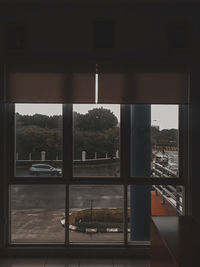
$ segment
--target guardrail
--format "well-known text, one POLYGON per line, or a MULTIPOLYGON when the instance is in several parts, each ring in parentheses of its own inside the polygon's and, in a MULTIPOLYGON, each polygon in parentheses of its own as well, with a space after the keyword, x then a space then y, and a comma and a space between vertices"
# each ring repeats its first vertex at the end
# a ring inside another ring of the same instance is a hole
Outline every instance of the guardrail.
MULTIPOLYGON (((161 186, 163 185, 154 185, 153 187, 155 190, 157 195, 159 193, 161 196, 162 200, 162 204, 165 204, 166 201, 173 207, 175 208, 178 214, 182 215, 183 213, 183 198, 182 193, 180 187, 175 187, 171 185, 161 186)), ((170 178, 177 177, 177 175, 178 171, 173 171, 167 167, 161 165, 161 164, 154 162, 152 164, 152 176, 155 177, 161 177, 170 178)))
MULTIPOLYGON (((118 163, 120 160, 120 158, 114 158, 116 157, 110 158, 101 158, 93 159, 77 160, 73 160, 73 164, 74 166, 89 165, 108 164, 118 164, 118 163)), ((30 159, 32 160, 16 160, 16 163, 17 167, 29 167, 33 164, 49 164, 55 167, 60 167, 61 169, 63 161, 61 160, 46 160, 48 159, 42 160, 34 160, 30 159)))
POLYGON ((182 215, 183 213, 183 198, 181 190, 181 188, 172 186, 170 185, 165 186, 159 185, 153 185, 155 186, 151 186, 155 189, 156 193, 156 195, 160 194, 162 198, 162 204, 165 204, 166 202, 167 201, 170 205, 176 209, 177 214, 182 215))
POLYGON ((153 161, 152 168, 152 176, 155 177, 160 177, 158 176, 167 178, 172 177, 177 177, 177 172, 173 171, 167 167, 165 167, 158 163, 154 162, 153 161))

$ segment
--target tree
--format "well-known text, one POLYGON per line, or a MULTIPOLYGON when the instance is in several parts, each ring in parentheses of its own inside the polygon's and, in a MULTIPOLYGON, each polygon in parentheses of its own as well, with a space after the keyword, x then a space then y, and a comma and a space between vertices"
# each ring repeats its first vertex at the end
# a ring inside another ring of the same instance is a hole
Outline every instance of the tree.
POLYGON ((83 115, 76 113, 74 114, 76 121, 75 119, 75 124, 74 126, 84 131, 91 131, 95 132, 99 131, 103 131, 113 127, 117 125, 118 121, 117 117, 108 109, 104 109, 102 106, 101 108, 97 108, 90 110, 84 115, 83 115))
MULTIPOLYGON (((81 159, 82 150, 87 152, 87 158, 94 158, 95 151, 99 157, 105 157, 107 152, 109 157, 114 157, 116 150, 119 150, 119 130, 117 117, 108 109, 100 108, 92 109, 86 114, 80 114, 74 111, 74 128, 73 135, 74 159, 81 159)), ((62 154, 62 116, 49 116, 40 114, 28 115, 22 115, 18 113, 16 115, 16 150, 19 154, 21 159, 28 159, 28 153, 32 153, 32 159, 40 159, 41 151, 46 151, 46 159, 55 159, 58 154, 60 158, 62 154)))
POLYGON ((61 128, 62 126, 62 116, 60 115, 49 116, 41 114, 27 115, 22 115, 18 113, 16 113, 16 121, 18 125, 29 126, 39 126, 39 127, 52 129, 57 128, 61 128))
POLYGON ((178 142, 178 130, 176 129, 164 129, 160 131, 156 128, 155 127, 151 127, 151 137, 152 145, 164 145, 169 146, 173 144, 173 145, 177 146, 178 142))

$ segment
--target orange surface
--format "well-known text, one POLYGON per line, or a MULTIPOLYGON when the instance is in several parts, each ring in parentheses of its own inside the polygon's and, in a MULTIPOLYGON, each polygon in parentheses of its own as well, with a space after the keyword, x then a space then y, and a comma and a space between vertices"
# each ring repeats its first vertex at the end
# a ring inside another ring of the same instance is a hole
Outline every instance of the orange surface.
POLYGON ((155 191, 152 191, 151 194, 151 214, 154 215, 176 215, 176 209, 174 208, 166 201, 165 204, 162 204, 162 198, 159 193, 158 193, 157 197, 155 191))

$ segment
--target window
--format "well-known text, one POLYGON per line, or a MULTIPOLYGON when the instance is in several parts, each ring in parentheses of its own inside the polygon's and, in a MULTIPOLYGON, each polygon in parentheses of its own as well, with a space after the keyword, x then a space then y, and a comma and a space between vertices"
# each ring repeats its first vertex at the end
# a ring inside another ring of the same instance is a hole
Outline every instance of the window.
POLYGON ((127 194, 128 198, 128 202, 127 207, 128 207, 127 214, 127 227, 128 239, 129 243, 136 241, 145 241, 149 240, 149 226, 148 222, 149 218, 149 215, 170 216, 180 215, 180 216, 184 214, 184 210, 183 195, 184 197, 183 187, 179 186, 169 185, 153 185, 149 186, 139 185, 129 185, 127 194))
POLYGON ((73 105, 73 177, 93 177, 97 176, 106 177, 120 177, 120 105, 89 105, 83 104, 81 105, 73 105))
POLYGON ((63 227, 61 223, 62 219, 65 215, 65 186, 61 185, 12 185, 10 190, 11 208, 11 212, 10 216, 11 222, 11 231, 10 242, 15 244, 24 243, 65 243, 65 232, 63 227))
POLYGON ((123 231, 124 227, 123 222, 124 209, 123 196, 123 187, 120 185, 75 185, 71 185, 69 192, 69 222, 70 226, 69 237, 70 242, 83 242, 114 243, 123 242, 123 231))
POLYGON ((16 123, 15 136, 16 141, 15 146, 15 174, 20 177, 39 176, 62 176, 62 163, 63 159, 62 142, 62 133, 63 135, 62 126, 63 121, 62 114, 62 105, 56 104, 15 104, 15 119, 16 123))
POLYGON ((178 105, 132 105, 130 110, 131 114, 131 140, 130 144, 131 148, 131 175, 137 177, 170 177, 172 178, 179 177, 179 126, 178 105), (150 153, 152 157, 148 157, 150 153))
POLYGON ((151 170, 151 176, 154 177, 164 176, 173 177, 179 177, 179 122, 178 109, 178 105, 151 105, 151 143, 152 147, 151 170))
POLYGON ((149 215, 154 214, 164 214, 164 210, 170 214, 184 214, 184 188, 180 187, 183 183, 183 140, 181 118, 181 106, 175 105, 147 105, 69 104, 10 104, 13 118, 15 118, 15 128, 11 128, 11 140, 15 145, 10 149, 9 166, 9 225, 8 229, 10 245, 19 245, 28 244, 44 246, 52 244, 64 247, 89 244, 110 245, 125 245, 142 241, 145 245, 149 240, 149 215), (162 209, 157 210, 156 202, 162 209))

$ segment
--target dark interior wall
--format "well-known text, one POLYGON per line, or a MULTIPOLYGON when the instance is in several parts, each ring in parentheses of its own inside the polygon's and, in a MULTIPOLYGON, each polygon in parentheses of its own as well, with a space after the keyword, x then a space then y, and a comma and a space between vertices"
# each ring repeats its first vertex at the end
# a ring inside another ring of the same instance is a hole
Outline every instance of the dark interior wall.
POLYGON ((191 69, 190 86, 191 84, 190 96, 189 117, 189 158, 190 166, 189 175, 190 177, 189 182, 190 180, 189 186, 191 193, 190 200, 191 198, 190 206, 191 210, 191 214, 200 222, 200 185, 199 170, 200 148, 200 121, 199 117, 200 113, 200 49, 199 51, 200 43, 200 37, 199 33, 200 29, 200 19, 196 18, 194 21, 192 30, 191 55, 190 59, 191 69))
POLYGON ((200 99, 199 95, 200 87, 200 70, 199 66, 200 58, 200 54, 199 50, 200 44, 200 19, 199 15, 200 7, 197 5, 151 5, 119 6, 115 5, 95 6, 73 6, 61 5, 43 6, 39 5, 9 6, 3 6, 0 9, 0 28, 1 32, 0 47, 0 56, 3 64, 7 57, 11 60, 15 58, 29 58, 60 59, 67 60, 68 58, 93 59, 97 60, 102 58, 115 59, 131 59, 137 62, 160 62, 164 63, 170 61, 177 63, 189 63, 191 70, 191 86, 190 91, 191 99, 189 108, 190 130, 189 142, 190 170, 190 179, 189 188, 191 189, 190 200, 191 212, 200 222, 200 180, 199 175, 200 141, 200 123, 199 119, 200 109, 200 99), (166 30, 168 23, 179 20, 187 20, 190 25, 190 49, 186 54, 178 53, 170 53, 168 45, 168 39, 166 30), (107 19, 115 21, 115 45, 113 49, 99 50, 94 48, 93 41, 93 22, 99 19, 107 19), (26 27, 26 41, 25 50, 19 53, 7 52, 4 43, 5 29, 8 22, 15 22, 24 24, 26 27))
POLYGON ((3 29, 8 22, 16 22, 24 24, 26 28, 26 48, 22 55, 25 56, 58 56, 91 58, 106 57, 112 58, 123 57, 151 58, 158 59, 164 58, 169 56, 167 34, 167 26, 170 22, 180 20, 191 20, 193 16, 191 7, 178 6, 172 5, 140 5, 125 7, 127 6, 90 6, 82 7, 62 5, 52 5, 48 7, 40 5, 25 5, 27 6, 1 8, 0 13, 0 19, 3 29), (96 20, 113 20, 115 24, 115 48, 102 51, 98 51, 94 49, 93 40, 93 22, 96 20))

